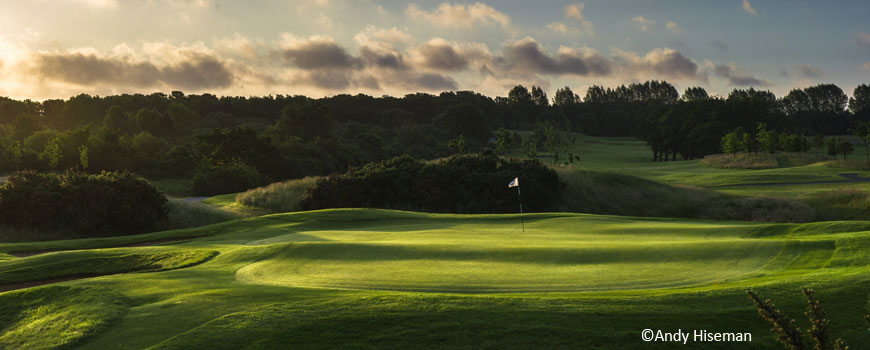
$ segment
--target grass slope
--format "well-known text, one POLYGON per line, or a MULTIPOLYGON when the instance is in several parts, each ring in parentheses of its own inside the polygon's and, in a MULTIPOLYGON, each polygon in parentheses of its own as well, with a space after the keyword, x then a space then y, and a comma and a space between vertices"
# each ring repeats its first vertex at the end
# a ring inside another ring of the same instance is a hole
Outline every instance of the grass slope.
MULTIPOLYGON (((667 349, 675 344, 642 342, 639 333, 645 328, 673 331, 679 328, 727 332, 752 332, 752 343, 704 343, 689 347, 768 349, 778 346, 743 291, 751 287, 799 320, 805 305, 799 287, 814 287, 832 323, 833 334, 857 346, 870 343, 862 321, 870 283, 870 222, 838 222, 803 224, 769 224, 645 218, 559 213, 526 215, 526 233, 521 232, 519 218, 512 215, 439 215, 365 209, 346 209, 271 215, 201 227, 204 237, 172 245, 181 250, 215 250, 221 253, 206 263, 182 269, 142 274, 125 274, 65 282, 61 286, 104 288, 121 293, 130 307, 125 316, 80 344, 83 349, 145 348, 162 349, 363 348, 517 348, 667 349)), ((10 333, 4 329, 0 335, 15 341, 33 333, 10 333)), ((0 265, 25 263, 28 258, 11 258, 0 265)), ((134 252, 143 248, 118 248, 134 252)))

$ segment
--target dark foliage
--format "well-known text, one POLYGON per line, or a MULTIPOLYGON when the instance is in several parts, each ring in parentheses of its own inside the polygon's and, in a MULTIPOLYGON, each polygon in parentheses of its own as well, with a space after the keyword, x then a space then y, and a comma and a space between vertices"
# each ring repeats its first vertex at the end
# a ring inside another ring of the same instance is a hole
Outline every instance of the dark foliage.
POLYGON ((195 196, 211 196, 221 194, 241 192, 260 186, 266 183, 263 177, 256 169, 242 163, 231 163, 223 165, 209 165, 203 166, 195 173, 193 177, 191 193, 195 196))
POLYGON ((513 213, 518 211, 517 192, 506 185, 515 177, 519 177, 523 191, 524 210, 532 212, 554 211, 560 203, 560 191, 563 185, 555 172, 537 161, 504 160, 492 155, 480 154, 457 156, 432 164, 423 164, 408 155, 370 164, 342 175, 333 176, 320 180, 306 195, 302 202, 303 209, 315 209, 345 207, 368 207, 450 213, 513 213))
POLYGON ((86 235, 94 235, 149 232, 160 220, 167 218, 167 199, 146 181, 135 177, 131 173, 104 172, 99 175, 88 175, 76 172, 68 172, 63 174, 39 173, 32 171, 16 172, 8 178, 8 182, 0 187, 0 223, 21 228, 64 228, 86 235))

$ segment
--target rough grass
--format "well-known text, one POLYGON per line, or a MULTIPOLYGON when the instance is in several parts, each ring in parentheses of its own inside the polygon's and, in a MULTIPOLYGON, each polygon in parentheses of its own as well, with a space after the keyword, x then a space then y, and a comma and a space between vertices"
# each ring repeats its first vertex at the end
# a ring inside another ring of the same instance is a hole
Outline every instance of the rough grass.
POLYGON ((167 219, 158 225, 160 231, 203 226, 223 222, 240 218, 242 215, 233 211, 223 210, 207 204, 196 202, 187 201, 183 199, 169 198, 169 214, 167 219))
POLYGON ((222 233, 185 243, 184 248, 221 251, 208 263, 184 269, 144 274, 121 274, 63 284, 111 288, 131 299, 129 313, 78 346, 83 349, 154 348, 169 349, 306 348, 540 348, 669 349, 672 343, 647 343, 638 339, 643 328, 751 332, 752 343, 693 343, 688 348, 734 349, 770 349, 779 346, 743 290, 750 288, 776 301, 779 308, 797 320, 799 328, 808 329, 800 316, 806 306, 799 287, 814 287, 831 321, 832 333, 855 346, 870 343, 863 318, 870 282, 870 222, 836 222, 801 224, 771 224, 553 213, 525 215, 526 233, 521 232, 518 215, 442 215, 363 209, 346 209, 271 215, 219 224, 203 230, 203 235, 219 227, 222 233))
POLYGON ((157 271, 182 268, 201 263, 215 256, 218 252, 206 250, 188 250, 166 251, 166 248, 152 249, 139 248, 138 251, 112 249, 108 250, 95 250, 60 252, 50 253, 12 260, 0 264, 0 285, 73 277, 82 277, 134 272, 157 271))
MULTIPOLYGON (((232 220, 247 216, 243 212, 231 210, 225 210, 221 208, 201 203, 187 201, 183 199, 169 198, 168 207, 169 211, 167 219, 158 223, 154 232, 203 226, 232 220)), ((10 243, 19 242, 47 241, 76 238, 82 235, 74 231, 62 228, 46 229, 20 228, 4 225, 0 225, 0 242, 10 243)))
POLYGON ((783 168, 807 165, 830 160, 831 158, 810 153, 797 153, 782 152, 774 154, 767 153, 749 154, 742 153, 734 154, 724 154, 708 155, 701 160, 701 164, 710 167, 728 169, 762 169, 783 168))
POLYGON ((0 294, 0 349, 60 349, 71 348, 115 323, 127 313, 129 300, 121 294, 108 288, 98 287, 81 287, 51 286, 50 287, 34 288, 0 294))
POLYGON ((733 196, 702 188, 684 187, 667 185, 637 177, 614 173, 563 169, 558 169, 560 177, 567 185, 562 200, 561 211, 619 215, 694 218, 725 220, 734 220, 780 222, 807 222, 815 219, 815 211, 809 206, 799 201, 784 198, 746 197, 733 196))
POLYGON ((267 209, 273 213, 292 212, 301 210, 299 203, 307 189, 314 186, 319 177, 307 177, 300 179, 292 180, 271 184, 267 186, 249 190, 236 196, 236 202, 245 205, 267 209))

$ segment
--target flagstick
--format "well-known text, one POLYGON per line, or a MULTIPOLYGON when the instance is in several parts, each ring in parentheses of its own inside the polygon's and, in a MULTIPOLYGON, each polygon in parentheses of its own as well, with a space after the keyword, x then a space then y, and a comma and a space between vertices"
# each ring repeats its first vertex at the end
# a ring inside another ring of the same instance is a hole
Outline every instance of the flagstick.
POLYGON ((518 196, 519 202, 521 222, 522 226, 522 232, 524 232, 524 223, 523 212, 520 187, 521 186, 517 185, 518 192, 518 196))

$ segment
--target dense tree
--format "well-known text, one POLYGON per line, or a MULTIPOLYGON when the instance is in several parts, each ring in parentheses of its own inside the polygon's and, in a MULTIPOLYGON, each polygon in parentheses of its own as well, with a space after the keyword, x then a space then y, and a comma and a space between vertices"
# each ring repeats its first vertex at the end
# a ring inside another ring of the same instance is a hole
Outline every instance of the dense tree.
POLYGON ((701 87, 688 87, 685 91, 682 97, 683 101, 692 102, 696 101, 705 100, 709 98, 709 96, 705 89, 701 87))
POLYGON ((573 105, 581 102, 579 96, 574 93, 568 86, 557 90, 554 96, 553 101, 553 106, 565 107, 573 105))
POLYGON ((870 119, 870 87, 866 84, 861 84, 854 89, 853 94, 849 101, 849 110, 855 115, 865 120, 870 119))
POLYGON ((508 94, 508 101, 512 104, 519 104, 524 105, 533 104, 532 96, 527 88, 521 85, 517 85, 511 89, 508 94))
POLYGON ((503 155, 511 148, 512 136, 510 132, 504 128, 500 128, 496 134, 496 142, 497 150, 498 154, 503 155))
POLYGON ((547 96, 545 92, 538 86, 532 86, 531 92, 530 96, 532 101, 536 106, 541 107, 545 107, 549 106, 549 101, 547 96))

